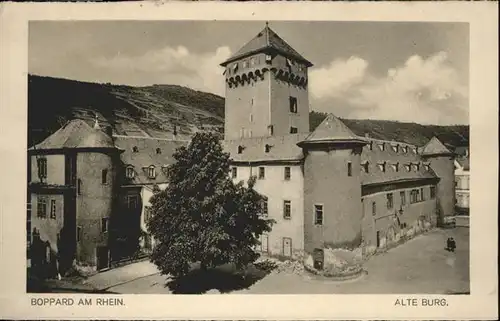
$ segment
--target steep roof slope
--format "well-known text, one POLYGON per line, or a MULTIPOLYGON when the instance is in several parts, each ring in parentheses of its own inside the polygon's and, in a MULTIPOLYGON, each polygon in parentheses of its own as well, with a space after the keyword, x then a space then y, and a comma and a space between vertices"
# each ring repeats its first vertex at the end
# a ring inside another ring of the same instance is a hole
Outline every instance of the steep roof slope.
POLYGON ((294 49, 278 35, 266 24, 266 27, 232 56, 221 64, 222 66, 226 66, 228 63, 253 54, 264 51, 273 50, 281 54, 286 57, 293 58, 304 63, 308 66, 312 66, 312 63, 305 58, 294 49))

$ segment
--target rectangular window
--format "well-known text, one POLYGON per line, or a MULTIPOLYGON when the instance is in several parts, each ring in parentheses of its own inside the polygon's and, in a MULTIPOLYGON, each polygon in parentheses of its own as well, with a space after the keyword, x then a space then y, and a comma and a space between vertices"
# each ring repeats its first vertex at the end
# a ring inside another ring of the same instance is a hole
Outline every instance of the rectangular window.
POLYGON ((259 174, 258 178, 260 179, 264 179, 265 177, 265 168, 263 167, 259 167, 259 174))
POLYGON ((372 215, 375 216, 376 216, 376 202, 372 202, 372 215))
POLYGON ((388 193, 387 195, 386 193, 387 201, 387 209, 392 209, 393 207, 393 195, 392 193, 388 193))
POLYGON ((268 215, 268 200, 266 199, 264 199, 262 203, 262 216, 267 217, 268 215))
POLYGON ((129 209, 136 209, 138 206, 139 200, 137 195, 129 195, 127 198, 127 205, 129 209))
POLYGON ((285 200, 283 204, 284 204, 283 213, 283 217, 286 219, 290 219, 291 217, 291 201, 289 200, 285 200))
POLYGON ((290 127, 290 134, 294 134, 298 133, 298 129, 295 127, 290 127))
POLYGON ((352 164, 353 163, 349 162, 347 164, 347 174, 348 176, 352 176, 352 164))
POLYGON ((39 179, 42 180, 47 178, 47 159, 43 157, 37 159, 38 173, 39 179))
POLYGON ((261 240, 261 251, 265 253, 266 252, 268 252, 268 235, 263 234, 260 238, 261 240))
POLYGON ((274 132, 274 128, 273 125, 269 125, 268 128, 268 132, 269 136, 273 136, 274 132))
POLYGON ((314 222, 315 225, 323 225, 323 205, 318 205, 317 203, 315 206, 314 204, 314 209, 315 213, 314 222))
POLYGON ((77 231, 76 235, 77 241, 78 242, 82 240, 82 228, 81 226, 77 226, 77 231))
POLYGON ((295 97, 290 96, 289 99, 289 104, 290 112, 293 113, 297 113, 298 111, 297 102, 297 98, 295 97))
POLYGON ((51 202, 51 207, 50 218, 52 219, 56 219, 56 200, 52 199, 51 202))
POLYGON ((46 218, 47 216, 47 202, 45 197, 40 197, 38 198, 37 207, 37 217, 42 218, 46 218))
POLYGON ((237 167, 233 167, 232 170, 232 178, 237 178, 238 172, 238 171, 237 167))
POLYGON ((109 219, 107 218, 102 218, 101 221, 101 232, 104 233, 108 231, 108 225, 109 219))
POLYGON ((431 186, 430 189, 430 197, 431 199, 435 199, 436 195, 436 190, 435 186, 431 186))
POLYGON ((291 168, 289 167, 285 167, 284 170, 284 179, 286 180, 290 180, 291 178, 291 168))
POLYGON ((82 181, 83 180, 79 179, 77 181, 77 192, 80 196, 82 192, 82 181))
POLYGON ((405 206, 406 204, 406 193, 405 191, 401 191, 400 194, 401 202, 401 206, 405 206))
POLYGON ((107 171, 107 169, 103 169, 101 173, 101 180, 102 184, 107 184, 108 169, 107 171))
POLYGON ((425 200, 424 189, 425 188, 421 188, 420 191, 420 197, 421 199, 419 200, 423 201, 425 200))

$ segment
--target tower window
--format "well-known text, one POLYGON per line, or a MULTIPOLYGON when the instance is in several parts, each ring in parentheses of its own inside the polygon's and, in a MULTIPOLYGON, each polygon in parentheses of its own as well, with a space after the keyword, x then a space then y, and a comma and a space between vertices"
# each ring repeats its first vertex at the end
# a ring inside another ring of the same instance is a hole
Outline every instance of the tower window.
POLYGON ((323 205, 321 205, 315 204, 314 207, 315 216, 314 219, 314 224, 317 225, 323 225, 323 205))
POLYGON ((274 132, 274 128, 273 125, 269 125, 268 128, 268 134, 271 136, 273 136, 274 132))
POLYGON ((436 195, 436 190, 435 186, 431 186, 430 189, 430 197, 431 199, 435 199, 436 195))
POLYGON ((376 202, 372 202, 372 215, 375 216, 376 216, 376 202))
POLYGON ((270 152, 271 146, 272 145, 266 144, 265 147, 265 152, 268 153, 270 152))
POLYGON ((47 159, 43 157, 37 159, 38 173, 39 179, 42 180, 47 178, 47 159))
POLYGON ((291 201, 289 200, 284 200, 283 217, 286 219, 291 219, 291 201))
POLYGON ((401 191, 400 194, 401 202, 401 206, 405 206, 406 204, 406 193, 405 191, 401 191))
POLYGON ((52 199, 51 202, 51 207, 50 218, 52 219, 56 219, 56 200, 52 199))
POLYGON ((153 179, 156 177, 156 173, 155 168, 152 164, 148 169, 148 178, 153 179))
POLYGON ((289 98, 289 102, 290 112, 293 113, 297 113, 298 109, 297 104, 297 98, 295 97, 290 96, 289 98))
POLYGON ((290 132, 291 134, 295 134, 299 132, 298 131, 297 127, 290 127, 290 132))
POLYGON ((133 151, 134 153, 138 152, 138 147, 137 146, 133 146, 133 151))
POLYGON ((76 234, 77 242, 81 241, 82 237, 82 228, 81 226, 77 226, 77 232, 76 234))
POLYGON ((286 180, 290 180, 291 178, 291 167, 285 167, 284 170, 284 179, 286 180))
POLYGON ((258 178, 260 179, 264 179, 265 177, 265 168, 263 167, 259 167, 259 174, 258 178))
POLYGON ((42 218, 46 218, 47 214, 47 202, 45 197, 39 196, 37 202, 37 217, 42 218))
POLYGON ((240 145, 239 147, 238 145, 238 154, 242 154, 244 148, 242 148, 244 147, 240 145))
POLYGON ((393 207, 393 193, 389 193, 386 195, 387 201, 387 209, 392 209, 393 207))
POLYGON ((102 218, 101 221, 101 232, 104 233, 108 231, 108 226, 109 220, 106 216, 106 218, 102 218))
POLYGON ((238 171, 237 167, 233 167, 232 170, 232 178, 237 178, 238 171))
POLYGON ((161 149, 160 148, 156 148, 156 154, 161 154, 161 149))
POLYGON ((352 164, 353 163, 349 162, 347 164, 347 174, 348 176, 352 176, 352 164))
POLYGON ((103 169, 101 172, 101 183, 103 184, 107 184, 108 169, 103 169))
POLYGON ((270 64, 272 61, 272 56, 270 55, 266 55, 265 59, 266 61, 266 63, 270 64))
POLYGON ((362 168, 365 173, 369 173, 369 163, 370 162, 366 161, 362 164, 362 168))
POLYGON ((77 182, 77 192, 80 196, 82 192, 82 185, 83 183, 81 179, 78 179, 77 182))

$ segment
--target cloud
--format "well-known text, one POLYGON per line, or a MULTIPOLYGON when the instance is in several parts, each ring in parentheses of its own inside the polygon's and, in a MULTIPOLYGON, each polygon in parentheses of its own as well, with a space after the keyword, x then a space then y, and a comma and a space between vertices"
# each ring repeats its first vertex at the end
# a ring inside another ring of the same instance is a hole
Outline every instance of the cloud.
MULTIPOLYGON (((330 82, 330 89, 324 83, 319 90, 311 88, 313 95, 320 100, 329 97, 333 97, 350 107, 347 117, 396 120, 423 123, 446 124, 468 123, 468 87, 462 82, 458 73, 449 63, 447 53, 439 52, 425 59, 417 55, 410 56, 402 66, 390 68, 385 76, 377 77, 366 72, 368 65, 357 62, 358 66, 363 66, 363 72, 353 73, 351 68, 347 67, 349 61, 357 58, 351 58, 337 69, 347 70, 347 74, 339 74, 336 83, 330 82)), ((331 106, 321 111, 335 112, 331 106)), ((320 69, 322 73, 329 68, 320 69)), ((328 106, 324 103, 319 105, 328 106)), ((334 67, 328 69, 333 71, 334 67)), ((335 62, 329 65, 334 66, 335 62)))
POLYGON ((360 83, 364 78, 368 64, 364 59, 357 57, 351 57, 346 60, 333 60, 328 66, 317 69, 313 69, 310 74, 310 82, 311 94, 316 98, 326 98, 337 97, 353 86, 360 83))
POLYGON ((218 67, 221 62, 230 57, 232 51, 227 47, 219 47, 213 52, 209 52, 199 53, 191 52, 185 47, 179 46, 177 47, 165 47, 161 49, 147 52, 139 56, 122 55, 119 53, 113 57, 100 57, 92 60, 93 64, 102 69, 103 74, 108 74, 111 82, 119 81, 120 75, 127 75, 127 83, 139 85, 150 84, 153 82, 159 84, 175 84, 189 87, 194 89, 211 92, 218 94, 224 94, 224 83, 222 75, 222 68, 218 67))

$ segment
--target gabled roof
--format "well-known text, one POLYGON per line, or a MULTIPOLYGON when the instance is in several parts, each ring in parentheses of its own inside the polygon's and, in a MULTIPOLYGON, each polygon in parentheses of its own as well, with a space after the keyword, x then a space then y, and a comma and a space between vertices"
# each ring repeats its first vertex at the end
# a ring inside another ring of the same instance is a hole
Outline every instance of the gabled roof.
POLYGON ((305 144, 316 143, 351 143, 366 144, 367 142, 366 140, 356 135, 338 118, 332 114, 329 114, 317 128, 313 132, 308 135, 304 141, 300 142, 301 145, 305 144))
POLYGON ((80 119, 74 119, 69 122, 44 140, 28 150, 48 150, 68 148, 104 148, 117 149, 111 137, 103 132, 99 127, 93 128, 84 121, 80 119))
POLYGON ((224 66, 231 62, 256 53, 264 51, 276 51, 286 57, 293 58, 304 63, 309 67, 313 65, 295 50, 273 31, 266 23, 266 27, 232 56, 220 65, 224 66))
POLYGON ((434 136, 423 148, 421 154, 425 156, 447 154, 452 154, 452 153, 438 138, 434 136))

